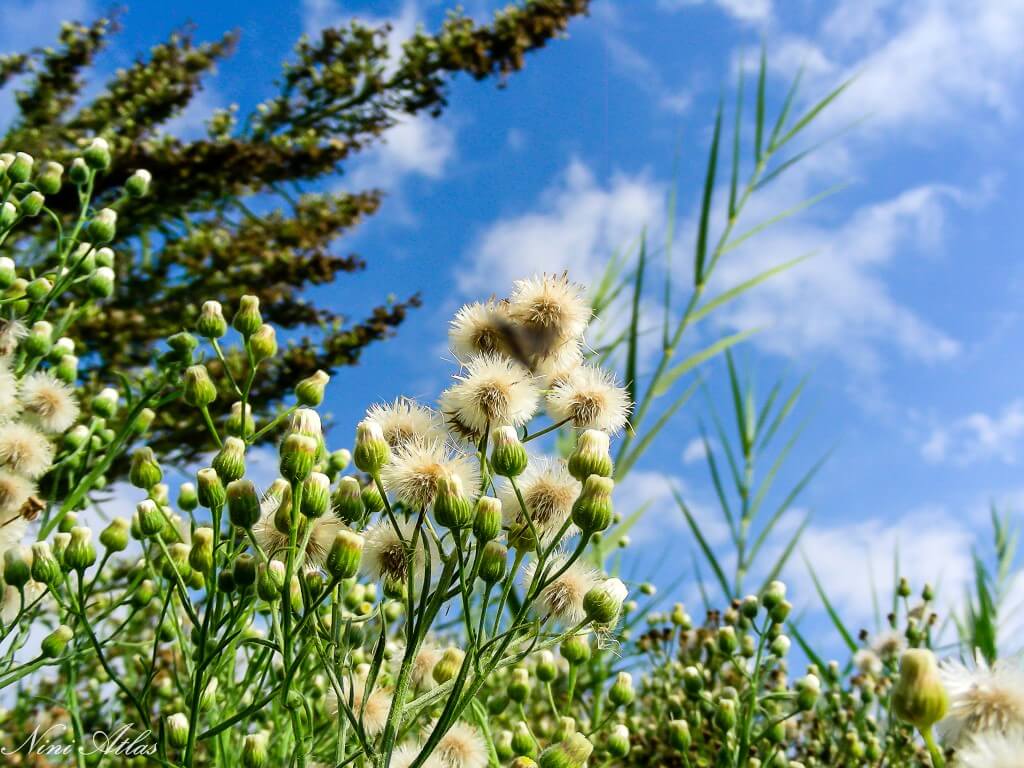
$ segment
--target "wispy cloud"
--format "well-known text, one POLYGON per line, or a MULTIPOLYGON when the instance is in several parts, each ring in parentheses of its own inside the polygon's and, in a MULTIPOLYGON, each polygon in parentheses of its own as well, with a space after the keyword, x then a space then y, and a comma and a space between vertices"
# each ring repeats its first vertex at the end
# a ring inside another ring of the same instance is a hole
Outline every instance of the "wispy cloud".
POLYGON ((945 424, 934 427, 921 448, 921 454, 926 460, 936 463, 950 463, 962 466, 983 461, 997 461, 1008 464, 1015 464, 1024 436, 1024 400, 1019 399, 1013 401, 995 415, 982 412, 974 412, 945 424))
POLYGON ((770 18, 772 13, 772 0, 658 0, 658 8, 667 11, 677 11, 703 5, 713 5, 737 19, 746 22, 761 22, 770 18))

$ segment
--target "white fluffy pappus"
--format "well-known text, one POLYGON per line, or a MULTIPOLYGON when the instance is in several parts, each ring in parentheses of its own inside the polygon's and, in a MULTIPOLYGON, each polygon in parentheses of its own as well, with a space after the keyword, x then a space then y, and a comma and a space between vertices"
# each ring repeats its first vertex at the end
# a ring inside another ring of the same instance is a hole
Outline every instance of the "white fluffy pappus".
POLYGON ((578 429, 597 429, 613 434, 619 432, 627 423, 631 406, 626 390, 617 384, 613 372, 584 364, 554 385, 547 395, 548 412, 556 422, 568 422, 578 429))
POLYGON ((0 421, 11 419, 19 412, 21 404, 18 398, 18 380, 10 369, 6 359, 0 358, 0 421))
MULTIPOLYGON (((407 575, 407 566, 402 538, 407 542, 412 542, 416 528, 414 520, 398 520, 398 527, 401 534, 401 538, 389 519, 383 519, 363 532, 364 545, 361 569, 368 576, 378 582, 390 581, 404 582, 407 575)), ((432 575, 438 573, 435 564, 436 558, 433 546, 427 547, 423 541, 422 531, 415 539, 411 568, 414 576, 414 583, 422 583, 428 556, 430 558, 432 575)))
POLYGON ((7 357, 13 354, 17 348, 19 341, 27 336, 28 331, 24 324, 17 320, 13 319, 4 321, 0 321, 0 357, 7 357))
POLYGON ((48 439, 35 428, 22 422, 11 422, 0 426, 0 464, 13 472, 35 480, 45 473, 52 464, 54 449, 48 439))
POLYGON ((381 470, 381 479, 387 491, 403 504, 415 510, 424 510, 432 505, 437 492, 437 482, 441 477, 455 476, 459 478, 466 493, 473 499, 479 493, 480 475, 477 463, 460 451, 450 448, 441 440, 428 441, 414 440, 393 453, 392 460, 381 470))
MULTIPOLYGON (((252 528, 253 536, 271 560, 275 555, 286 551, 290 544, 290 530, 286 521, 290 518, 291 498, 290 486, 286 483, 281 483, 279 492, 266 493, 261 503, 261 516, 252 528)), ((307 565, 317 567, 324 563, 337 533, 346 527, 334 514, 329 513, 312 519, 300 514, 298 516, 300 526, 296 534, 296 541, 300 546, 309 526, 309 537, 306 544, 304 561, 307 565)))
POLYGON ((955 762, 953 764, 955 768, 1022 768, 1024 764, 1024 735, 1007 735, 996 733, 986 733, 974 737, 963 747, 957 750, 955 762))
MULTIPOLYGON (((532 456, 526 470, 515 480, 528 513, 542 545, 549 546, 571 515, 572 507, 581 492, 581 483, 572 477, 564 460, 532 456)), ((510 481, 502 480, 498 493, 502 506, 505 526, 513 530, 520 528, 529 529, 529 524, 523 513, 523 507, 510 481)), ((577 530, 571 525, 566 532, 566 537, 573 535, 577 530)))
POLYGON ((71 386, 47 372, 35 372, 21 380, 19 398, 25 414, 44 431, 50 433, 62 433, 69 429, 78 419, 79 407, 74 391, 71 386))
MULTIPOLYGON (((7 527, 7 522, 14 518, 20 518, 20 513, 24 505, 35 491, 34 483, 24 477, 5 470, 0 470, 0 526, 7 527)), ((3 532, 0 530, 0 542, 3 540, 3 532)), ((0 545, 0 553, 4 548, 1 542, 0 545)))
MULTIPOLYGON (((346 676, 340 679, 342 696, 351 707, 353 712, 361 721, 368 736, 375 736, 384 730, 393 698, 391 689, 377 686, 370 692, 369 696, 365 696, 367 677, 360 673, 355 673, 350 679, 346 676)), ((337 692, 332 684, 330 685, 325 696, 324 705, 326 711, 332 718, 337 718, 341 708, 337 692)))
MULTIPOLYGON (((600 572, 588 565, 577 560, 549 584, 543 588, 538 596, 539 602, 550 617, 569 626, 574 626, 585 620, 584 599, 587 593, 601 582, 600 572)), ((562 570, 568 560, 568 555, 562 554, 550 558, 545 568, 548 578, 562 570)), ((524 588, 529 589, 537 572, 537 560, 531 560, 524 569, 522 580, 524 588)))
POLYGON ((468 360, 464 365, 463 372, 456 376, 456 383, 443 392, 440 399, 441 411, 476 434, 482 434, 489 426, 506 425, 522 426, 532 418, 538 407, 539 390, 533 376, 525 369, 507 358, 497 355, 479 355, 468 360))
POLYGON ((486 302, 474 302, 461 307, 450 322, 448 335, 451 351, 460 360, 465 360, 480 354, 507 354, 505 337, 510 320, 507 303, 490 300, 486 302))
POLYGON ((447 768, 485 768, 488 764, 488 753, 486 743, 477 728, 463 721, 458 721, 441 737, 432 756, 438 761, 438 765, 447 768))
POLYGON ((10 548, 21 543, 25 536, 29 522, 19 513, 20 505, 17 510, 0 512, 0 557, 10 548))
POLYGON ((446 435, 442 419, 436 411, 409 398, 400 397, 389 403, 374 404, 366 411, 366 417, 377 423, 381 428, 384 437, 392 449, 396 450, 415 440, 427 442, 443 441, 446 435))
MULTIPOLYGON (((408 743, 400 746, 393 752, 389 764, 389 768, 408 768, 412 765, 422 748, 422 745, 418 743, 408 743)), ((421 764, 423 768, 445 768, 444 764, 440 762, 436 755, 431 755, 421 764)))
POLYGON ((561 275, 540 275, 516 281, 509 302, 509 315, 514 322, 526 328, 548 336, 553 340, 552 347, 556 348, 567 342, 581 339, 592 316, 591 308, 585 298, 584 287, 570 281, 565 273, 561 275))
POLYGON ((946 746, 955 746, 967 740, 972 736, 987 733, 996 733, 1024 737, 1024 666, 1019 659, 1002 659, 990 666, 979 655, 972 667, 957 660, 947 659, 940 664, 940 676, 949 696, 950 705, 947 716, 935 726, 946 746))

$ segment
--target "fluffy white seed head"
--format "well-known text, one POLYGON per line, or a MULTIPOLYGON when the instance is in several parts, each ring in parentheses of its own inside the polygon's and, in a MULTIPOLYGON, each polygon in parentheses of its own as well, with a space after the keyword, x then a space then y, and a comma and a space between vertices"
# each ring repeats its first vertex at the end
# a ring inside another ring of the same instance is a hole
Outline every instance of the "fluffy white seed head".
POLYGON ((581 339, 592 315, 591 309, 586 300, 584 288, 568 280, 567 274, 557 275, 541 275, 515 282, 509 301, 509 314, 513 321, 525 328, 550 337, 553 341, 552 348, 581 339))
POLYGON ((400 397, 390 403, 374 404, 367 411, 366 416, 380 426, 384 438, 393 450, 397 450, 415 439, 424 442, 444 441, 446 435, 440 414, 432 409, 406 397, 400 397))
POLYGON ((27 424, 19 422, 11 422, 0 426, 0 465, 15 473, 33 479, 40 477, 49 469, 52 463, 54 450, 48 439, 35 428, 27 424))
MULTIPOLYGON (((594 568, 577 560, 540 592, 538 599, 546 614, 568 626, 574 626, 585 619, 584 599, 587 593, 601 582, 600 575, 594 568)), ((561 571, 569 556, 562 554, 549 559, 548 577, 561 571)), ((528 589, 536 576, 536 561, 532 560, 523 570, 523 586, 528 589)))
POLYGON ((627 423, 631 405, 626 391, 616 383, 613 373, 600 368, 584 365, 577 369, 563 380, 552 387, 547 398, 548 411, 555 422, 567 421, 579 429, 597 429, 613 434, 619 432, 627 423))
POLYGON ((73 389, 66 383, 58 379, 48 372, 36 372, 22 379, 20 389, 20 401, 26 415, 46 433, 63 433, 77 421, 79 413, 79 406, 73 389))
POLYGON ((940 666, 940 675, 950 699, 948 715, 936 726, 944 743, 951 747, 964 742, 973 734, 994 732, 1024 737, 1024 665, 1019 659, 1005 658, 990 666, 979 656, 972 667, 948 658, 940 666))
POLYGON ((463 488, 472 499, 479 493, 480 477, 478 464, 460 451, 450 449, 440 440, 429 441, 413 440, 394 452, 391 462, 382 469, 381 478, 386 490, 407 506, 415 510, 427 509, 432 505, 437 492, 438 479, 454 476, 459 478, 463 488))
MULTIPOLYGON (((532 459, 524 472, 516 481, 530 519, 542 544, 550 545, 566 521, 570 518, 573 504, 579 496, 582 486, 570 473, 564 460, 541 457, 532 459)), ((529 525, 522 506, 510 482, 504 481, 499 487, 499 494, 505 518, 504 523, 510 529, 529 525)), ((571 525, 565 536, 572 536, 577 530, 571 525)))
POLYGON ((509 359, 496 355, 479 355, 466 362, 462 373, 456 376, 457 382, 444 392, 440 399, 440 407, 446 418, 474 434, 483 434, 488 426, 505 425, 521 426, 531 419, 536 412, 539 393, 536 382, 530 373, 509 359))

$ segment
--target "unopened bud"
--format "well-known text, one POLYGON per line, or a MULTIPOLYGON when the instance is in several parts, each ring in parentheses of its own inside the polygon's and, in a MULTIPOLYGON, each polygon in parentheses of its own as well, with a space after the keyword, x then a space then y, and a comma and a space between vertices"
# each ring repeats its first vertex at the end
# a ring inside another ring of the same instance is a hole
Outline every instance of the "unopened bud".
POLYGON ((320 444, 314 438, 296 433, 290 433, 282 441, 280 449, 280 470, 283 477, 292 482, 300 482, 310 475, 316 462, 320 444))
POLYGON ((336 535, 328 554, 325 566, 328 573, 336 580, 341 580, 353 577, 357 572, 361 561, 364 542, 363 536, 351 531, 340 531, 336 535))
POLYGON ((613 470, 613 463, 610 453, 610 439, 607 433, 597 430, 586 430, 578 437, 575 450, 570 456, 568 462, 568 468, 573 477, 582 482, 592 475, 611 477, 613 470))
POLYGON ((32 558, 31 563, 31 578, 40 583, 52 586, 60 580, 61 576, 60 564, 51 550, 49 542, 39 541, 31 545, 32 558))
POLYGON ((491 459, 491 465, 497 474, 507 477, 515 477, 520 475, 525 469, 528 463, 528 455, 516 432, 515 427, 506 425, 497 429, 495 433, 491 459))
POLYGON ((260 314, 258 297, 251 295, 246 295, 241 297, 239 308, 232 322, 233 327, 244 337, 248 338, 257 332, 262 324, 262 318, 260 314))
POLYGON ((438 478, 436 482, 436 492, 433 508, 435 517, 440 525, 455 530, 464 529, 472 523, 473 515, 473 506, 465 494, 460 477, 451 473, 438 478))
POLYGON ((251 480, 243 478, 228 483, 226 490, 226 497, 230 519, 233 525, 249 530, 259 519, 261 514, 261 506, 259 497, 254 484, 251 480))
POLYGON ((6 172, 7 177, 12 181, 16 183, 21 183, 27 181, 31 174, 34 162, 34 158, 29 154, 22 152, 17 152, 14 159, 8 166, 6 172))
POLYGON ((949 698, 941 680, 934 654, 928 649, 910 649, 903 653, 900 663, 900 673, 892 694, 893 710, 899 718, 913 725, 923 732, 928 731, 933 725, 944 717, 949 707, 949 698))
POLYGON ((110 552, 119 552, 125 550, 127 547, 129 536, 129 522, 123 518, 119 517, 115 517, 105 529, 101 533, 99 539, 101 544, 110 552))
POLYGON ((358 469, 375 477, 390 458, 390 449, 379 424, 371 419, 365 419, 358 424, 354 449, 354 461, 358 469))
POLYGON ((185 747, 188 741, 189 727, 188 718, 182 713, 175 713, 165 718, 165 730, 168 742, 171 746, 179 749, 185 747))
POLYGON ((563 658, 572 666, 578 666, 587 662, 591 657, 591 647, 587 636, 582 634, 576 634, 563 641, 560 646, 560 652, 563 658))
POLYGON ((95 548, 91 541, 92 531, 85 527, 77 526, 71 529, 71 536, 63 555, 63 561, 67 567, 80 573, 94 564, 97 558, 95 548))
POLYGON ((614 481, 607 477, 596 475, 590 475, 585 480, 581 494, 574 503, 572 509, 572 520, 584 533, 590 534, 606 530, 611 523, 613 510, 611 495, 614 488, 614 481))
POLYGON ((60 624, 54 631, 49 634, 42 640, 41 647, 42 654, 48 658, 57 658, 62 655, 63 651, 74 636, 73 630, 65 624, 60 624))
POLYGON ((635 697, 635 692, 633 688, 632 677, 628 672, 619 672, 608 693, 609 701, 616 706, 626 706, 631 703, 635 697))
POLYGON ((244 476, 245 472, 245 444, 241 439, 234 437, 228 437, 224 442, 220 450, 211 463, 214 469, 223 482, 228 483, 244 476))
POLYGON ((627 595, 628 591, 622 581, 616 578, 611 578, 588 591, 585 596, 583 606, 588 619, 598 624, 606 625, 612 623, 618 618, 623 603, 627 595))
POLYGON ((56 195, 60 190, 62 182, 63 166, 59 163, 50 161, 43 164, 35 180, 36 187, 45 195, 56 195))
POLYGON ((218 472, 212 466, 198 470, 197 475, 197 500, 203 506, 212 510, 220 508, 224 505, 226 498, 225 488, 218 472))
POLYGON ((196 326, 196 331, 206 339, 218 339, 224 336, 227 331, 227 323, 220 302, 210 300, 203 304, 196 326))
POLYGON ((20 590, 27 584, 31 577, 32 553, 28 547, 23 545, 15 545, 5 551, 3 557, 3 579, 5 583, 20 590))
POLYGON ((278 560, 272 560, 269 564, 261 563, 257 566, 257 574, 256 583, 258 596, 268 602, 273 602, 279 599, 285 586, 286 572, 285 564, 278 560))
POLYGON ((90 223, 88 231, 92 242, 101 243, 106 243, 112 241, 116 234, 117 214, 113 209, 108 208, 104 208, 97 213, 90 223))
POLYGON ((539 768, 583 768, 593 751, 593 745, 582 733, 574 733, 561 743, 547 748, 541 755, 538 762, 539 768))
POLYGON ((108 168, 111 162, 111 158, 109 145, 107 141, 100 137, 93 139, 89 146, 83 151, 83 157, 87 165, 94 170, 104 170, 108 168))
POLYGON ((158 505, 150 499, 146 499, 139 503, 136 508, 138 517, 139 529, 142 535, 147 538, 156 536, 163 533, 166 524, 166 520, 158 505))
POLYGON ((192 543, 188 561, 191 568, 200 573, 207 574, 212 570, 214 557, 213 544, 213 529, 208 527, 199 527, 192 533, 192 543))
POLYGON ((242 751, 242 764, 243 768, 265 768, 268 760, 268 734, 264 732, 246 735, 243 740, 242 751))
POLYGON ((295 392, 297 401, 300 405, 314 407, 318 406, 323 402, 326 386, 329 380, 328 374, 321 370, 319 370, 300 382, 296 385, 295 392))
POLYGON ((125 190, 131 197, 140 198, 145 196, 148 192, 152 179, 150 172, 144 169, 139 169, 132 174, 125 182, 125 190))
POLYGON ((342 477, 333 498, 335 512, 339 518, 347 523, 353 524, 362 520, 364 513, 364 505, 358 480, 351 476, 342 477))
POLYGON ((473 531, 477 540, 483 543, 493 540, 501 533, 503 516, 501 503, 499 499, 483 495, 477 502, 473 523, 473 531))
POLYGON ((183 398, 186 403, 192 407, 203 408, 214 402, 217 396, 216 386, 210 377, 206 365, 192 365, 184 373, 183 398))

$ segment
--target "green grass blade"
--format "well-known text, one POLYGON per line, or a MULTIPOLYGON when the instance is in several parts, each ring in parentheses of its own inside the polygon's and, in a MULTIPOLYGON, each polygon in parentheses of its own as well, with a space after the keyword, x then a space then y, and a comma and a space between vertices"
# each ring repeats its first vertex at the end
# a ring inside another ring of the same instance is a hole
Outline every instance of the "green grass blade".
POLYGON ((810 562, 805 555, 804 559, 816 590, 833 624, 841 636, 844 642, 852 653, 858 649, 858 645, 828 598, 810 562))
POLYGON ((745 242, 774 225, 786 220, 812 207, 823 200, 848 187, 847 183, 842 183, 829 188, 797 204, 762 222, 734 238, 722 246, 720 253, 725 253, 739 247, 745 242))
POLYGON ((805 376, 797 385, 777 413, 768 429, 762 435, 759 442, 759 448, 764 449, 770 442, 778 430, 788 417, 799 399, 808 380, 805 376))
POLYGON ((788 632, 796 641, 810 661, 817 666, 819 670, 827 670, 828 666, 819 655, 815 652, 811 646, 799 631, 795 622, 789 622, 787 625, 788 632))
POLYGON ((781 107, 780 112, 774 125, 768 144, 768 152, 773 152, 776 148, 776 140, 785 126, 791 110, 803 76, 804 69, 802 66, 798 71, 793 80, 781 107))
POLYGON ((779 149, 796 136, 805 128, 830 104, 852 84, 853 77, 843 82, 815 104, 774 144, 773 150, 779 149))
POLYGON ((646 232, 642 237, 637 268, 635 274, 628 337, 625 383, 631 404, 637 402, 637 361, 639 341, 638 329, 640 316, 640 305, 643 287, 643 281, 646 264, 646 232))
POLYGON ((705 451, 705 455, 714 488, 720 505, 729 525, 734 545, 738 545, 739 535, 735 522, 734 516, 722 483, 720 474, 715 456, 703 425, 700 425, 700 431, 705 451))
POLYGON ((700 383, 699 379, 693 382, 687 389, 683 391, 659 417, 652 427, 648 429, 636 444, 628 453, 621 457, 615 468, 615 477, 619 479, 625 476, 628 472, 649 447, 651 443, 679 409, 690 399, 700 383))
POLYGON ((748 413, 744 403, 746 399, 731 352, 727 350, 726 355, 727 366, 735 416, 738 433, 741 443, 742 451, 744 456, 749 456, 751 444, 751 427, 748 423, 748 413))
POLYGON ((705 558, 712 569, 727 600, 731 600, 733 596, 724 572, 713 551, 705 538, 692 514, 677 489, 673 487, 672 492, 678 506, 683 513, 692 532, 705 558))
MULTIPOLYGON (((809 514, 805 516, 800 524, 769 571, 765 578, 760 591, 763 592, 771 581, 777 579, 779 575, 791 557, 804 531, 810 522, 811 516, 809 514)), ((753 563, 753 554, 749 560, 753 563)))
POLYGON ((676 365, 664 372, 655 384, 653 390, 654 397, 660 397, 667 393, 678 379, 698 366, 745 340, 760 330, 756 328, 735 333, 720 339, 707 347, 691 355, 676 365))
POLYGON ((718 308, 737 298, 744 293, 770 278, 791 268, 814 254, 810 253, 791 260, 769 269, 739 284, 710 300, 690 314, 690 322, 694 324, 705 317, 718 308))
POLYGON ((705 283, 704 266, 706 261, 708 246, 708 233, 717 169, 719 147, 722 123, 722 105, 720 101, 717 111, 713 136, 709 154, 709 158, 703 193, 695 255, 694 278, 696 286, 701 286, 705 283))
POLYGON ((739 177, 741 125, 744 83, 744 68, 741 62, 739 71, 735 115, 732 155, 732 161, 729 196, 729 217, 733 218, 736 214, 736 206, 738 182, 739 177))

